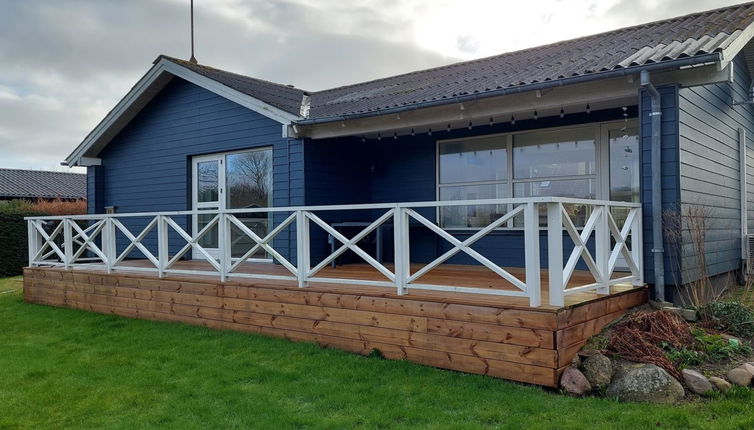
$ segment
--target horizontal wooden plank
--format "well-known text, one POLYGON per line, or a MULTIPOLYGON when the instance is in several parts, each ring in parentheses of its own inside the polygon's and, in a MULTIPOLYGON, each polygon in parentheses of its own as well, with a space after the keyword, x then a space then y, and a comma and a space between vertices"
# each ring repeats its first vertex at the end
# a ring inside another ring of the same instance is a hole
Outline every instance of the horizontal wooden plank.
POLYGON ((221 283, 211 278, 197 276, 158 278, 151 274, 126 273, 80 270, 66 271, 60 268, 27 268, 24 274, 24 297, 28 302, 82 309, 131 317, 187 323, 218 329, 232 329, 286 338, 296 341, 308 341, 365 355, 377 347, 387 358, 404 359, 441 368, 482 374, 541 385, 556 386, 558 373, 590 336, 629 308, 646 301, 646 289, 618 288, 618 294, 610 296, 582 295, 575 304, 560 309, 507 306, 506 298, 492 297, 488 300, 454 298, 443 301, 440 294, 398 296, 379 288, 329 285, 300 289, 285 283, 256 280, 237 280, 221 283))

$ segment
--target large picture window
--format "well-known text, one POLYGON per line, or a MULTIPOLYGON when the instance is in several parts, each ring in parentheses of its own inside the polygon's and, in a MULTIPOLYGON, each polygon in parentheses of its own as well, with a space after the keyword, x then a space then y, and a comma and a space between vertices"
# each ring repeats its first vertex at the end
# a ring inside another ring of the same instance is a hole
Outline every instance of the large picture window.
MULTIPOLYGON (((546 196, 588 199, 608 199, 627 196, 613 196, 611 184, 616 183, 615 174, 610 175, 613 153, 610 149, 618 131, 625 142, 630 133, 630 142, 638 142, 638 129, 626 127, 624 123, 612 123, 570 127, 438 142, 438 199, 446 201, 520 197, 533 197, 546 196)), ((512 208, 502 205, 474 205, 442 208, 439 213, 441 226, 445 228, 478 228, 486 226, 512 208)), ((568 205, 567 209, 576 225, 583 225, 588 214, 584 205, 568 205)), ((638 196, 638 180, 628 184, 620 183, 620 193, 632 193, 631 198, 638 196)), ((638 178, 638 158, 631 165, 631 179, 638 178)), ((638 146, 634 154, 626 151, 619 152, 624 159, 627 155, 638 157, 638 146)), ((520 227, 520 219, 507 225, 520 227)))
MULTIPOLYGON (((505 139, 500 137, 475 138, 467 141, 456 141, 444 143, 439 146, 439 199, 444 200, 467 200, 505 198, 509 196, 508 177, 508 153, 505 139)), ((480 205, 478 206, 462 206, 442 208, 440 214, 442 226, 453 228, 467 228, 487 225, 507 212, 506 206, 492 205, 480 205)))

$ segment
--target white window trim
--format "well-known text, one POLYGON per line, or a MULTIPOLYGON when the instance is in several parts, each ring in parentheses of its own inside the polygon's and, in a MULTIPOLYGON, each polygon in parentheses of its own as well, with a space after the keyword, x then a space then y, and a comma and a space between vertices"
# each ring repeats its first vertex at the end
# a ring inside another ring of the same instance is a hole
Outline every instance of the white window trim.
MULTIPOLYGON (((638 128, 638 120, 634 117, 627 120, 619 120, 533 129, 449 139, 438 139, 435 143, 435 174, 436 201, 440 201, 440 188, 447 187, 469 185, 506 184, 508 197, 513 197, 515 183, 535 182, 574 179, 595 179, 596 189, 596 200, 609 200, 610 185, 609 164, 609 130, 625 124, 627 128, 638 128), (595 135, 595 171, 594 175, 561 176, 519 179, 513 178, 513 140, 514 136, 545 131, 556 131, 578 128, 593 128, 595 135), (448 184, 440 184, 440 146, 444 143, 467 141, 471 140, 492 138, 501 137, 505 139, 507 168, 505 180, 483 181, 473 181, 448 184)), ((496 230, 511 230, 522 231, 523 227, 514 227, 512 218, 506 223, 506 227, 501 227, 496 230)), ((445 229, 451 231, 477 231, 481 227, 452 227, 445 229)), ((439 206, 436 210, 436 220, 440 222, 440 209, 439 206)), ((514 209, 509 206, 508 211, 514 209)))

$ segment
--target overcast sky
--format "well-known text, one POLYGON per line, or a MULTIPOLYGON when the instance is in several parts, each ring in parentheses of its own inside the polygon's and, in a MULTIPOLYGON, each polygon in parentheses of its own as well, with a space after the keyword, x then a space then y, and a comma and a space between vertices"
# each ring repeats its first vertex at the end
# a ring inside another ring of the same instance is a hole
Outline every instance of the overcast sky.
MULTIPOLYGON (((722 0, 530 0, 526 1, 470 0, 195 0, 196 56, 200 63, 310 90, 315 90, 481 57, 741 2, 722 0)), ((62 170, 59 164, 149 68, 153 60, 162 53, 181 58, 189 58, 189 0, 0 0, 0 167, 62 170)))

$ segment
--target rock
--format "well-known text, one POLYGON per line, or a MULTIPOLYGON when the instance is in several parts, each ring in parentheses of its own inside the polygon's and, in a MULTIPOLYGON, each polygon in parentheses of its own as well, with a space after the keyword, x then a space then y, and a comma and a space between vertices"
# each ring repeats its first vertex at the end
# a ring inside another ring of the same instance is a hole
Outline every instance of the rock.
POLYGON ((691 391, 697 394, 705 394, 714 390, 713 386, 707 378, 703 375, 697 371, 690 369, 683 369, 682 374, 684 380, 691 391))
POLYGON ((582 372, 573 367, 567 367, 564 371, 561 377, 560 384, 563 390, 572 395, 581 396, 592 390, 592 388, 589 382, 582 372))
POLYGON ((731 370, 727 373, 728 380, 734 384, 742 386, 750 386, 752 379, 752 374, 748 371, 742 367, 738 367, 731 370))
POLYGON ((583 349, 578 352, 578 356, 583 359, 587 358, 600 353, 598 350, 588 349, 583 349))
POLYGON ((581 368, 582 360, 581 358, 577 353, 573 358, 571 362, 571 367, 577 368, 577 370, 580 366, 581 368))
POLYGON ((724 379, 717 377, 710 377, 709 380, 719 391, 724 392, 725 392, 731 388, 731 384, 727 381, 724 379))
POLYGON ((750 363, 745 363, 738 367, 740 367, 749 372, 754 378, 754 364, 750 363))
POLYGON ((698 314, 696 310, 692 309, 681 309, 681 315, 686 321, 690 322, 694 322, 698 321, 698 314))
POLYGON ((654 301, 650 300, 649 303, 651 307, 657 310, 660 310, 667 307, 674 307, 673 303, 672 303, 665 301, 654 301))
POLYGON ((647 364, 628 369, 616 375, 606 392, 607 396, 615 398, 623 402, 673 403, 684 397, 684 390, 682 385, 662 368, 654 365, 647 364))
POLYGON ((609 385, 611 381, 613 373, 613 368, 611 360, 603 354, 595 354, 583 360, 582 366, 582 370, 585 376, 592 386, 596 388, 605 387, 609 385))

